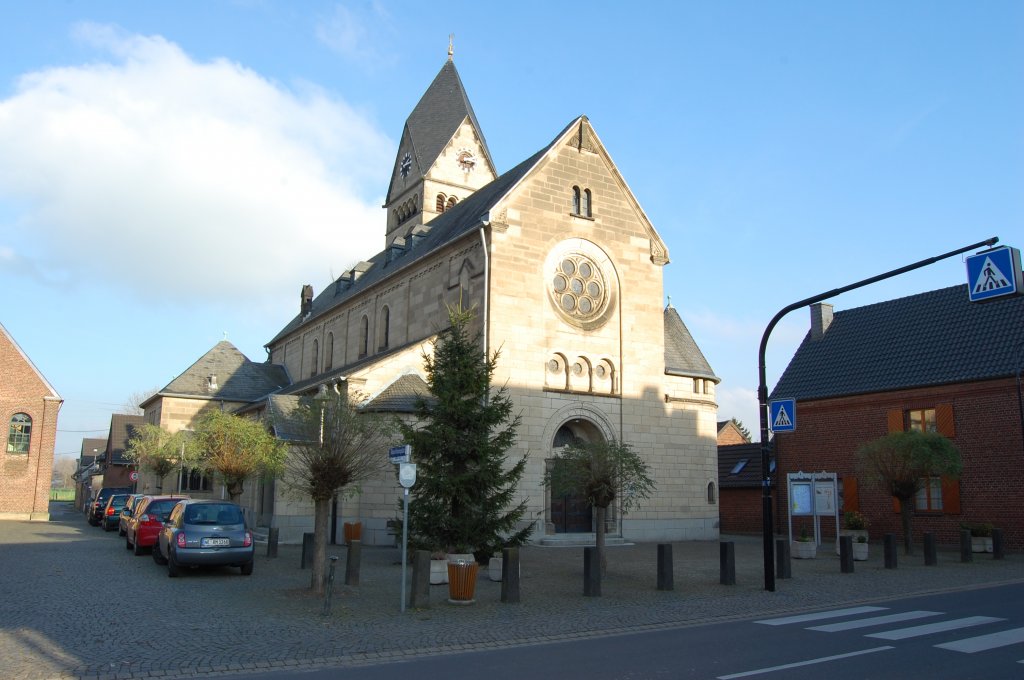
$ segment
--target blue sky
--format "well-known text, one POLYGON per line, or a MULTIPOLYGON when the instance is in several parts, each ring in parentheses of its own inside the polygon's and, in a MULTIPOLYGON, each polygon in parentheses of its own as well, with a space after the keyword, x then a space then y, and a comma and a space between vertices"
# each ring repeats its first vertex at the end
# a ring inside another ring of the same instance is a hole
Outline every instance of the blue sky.
MULTIPOLYGON (((104 436, 110 417, 132 394, 162 387, 225 336, 255 362, 265 359, 264 345, 296 313, 302 283, 321 289, 348 265, 378 251, 383 242, 383 199, 403 122, 446 58, 449 33, 454 33, 455 60, 500 173, 548 143, 573 117, 586 114, 670 250, 664 288, 722 381, 718 389, 719 418, 737 417, 756 432, 757 345, 769 318, 791 302, 993 236, 1019 248, 1024 232, 1024 4, 1017 2, 682 2, 537 2, 340 2, 252 0, 139 4, 69 0, 6 4, 0 30, 0 283, 6 303, 0 320, 64 398, 56 453, 77 455, 83 437, 104 436)), ((965 282, 963 260, 955 259, 833 299, 838 310, 965 282)), ((768 349, 768 382, 775 382, 808 327, 808 313, 797 310, 777 327, 768 349)))

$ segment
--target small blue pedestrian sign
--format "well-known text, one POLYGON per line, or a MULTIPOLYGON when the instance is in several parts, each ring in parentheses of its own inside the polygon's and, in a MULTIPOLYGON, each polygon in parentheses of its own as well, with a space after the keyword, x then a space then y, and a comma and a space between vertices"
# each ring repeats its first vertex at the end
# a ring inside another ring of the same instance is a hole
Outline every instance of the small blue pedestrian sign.
POLYGON ((769 406, 770 418, 770 425, 773 432, 791 432, 796 430, 796 410, 795 399, 783 399, 770 402, 769 406))
POLYGON ((1018 249, 1005 246, 966 257, 969 301, 976 302, 1020 294, 1023 289, 1020 254, 1018 249))

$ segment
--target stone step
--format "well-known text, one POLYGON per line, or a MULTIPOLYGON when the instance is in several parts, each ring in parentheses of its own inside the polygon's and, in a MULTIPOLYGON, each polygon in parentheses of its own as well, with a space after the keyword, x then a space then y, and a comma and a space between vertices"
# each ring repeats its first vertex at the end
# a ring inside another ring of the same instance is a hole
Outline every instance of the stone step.
MULTIPOLYGON (((583 547, 596 545, 596 534, 592 533, 563 533, 544 536, 540 541, 540 545, 544 546, 559 547, 583 547)), ((624 545, 627 543, 623 537, 616 535, 605 535, 605 544, 609 546, 616 545, 624 545)))

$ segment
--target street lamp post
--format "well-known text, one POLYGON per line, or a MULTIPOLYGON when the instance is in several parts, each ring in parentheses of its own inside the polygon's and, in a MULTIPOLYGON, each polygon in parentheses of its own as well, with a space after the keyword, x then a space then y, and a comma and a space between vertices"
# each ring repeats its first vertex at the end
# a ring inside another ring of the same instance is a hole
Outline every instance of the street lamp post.
POLYGON ((759 347, 759 385, 758 390, 760 426, 762 490, 763 547, 764 569, 764 590, 775 592, 775 581, 771 485, 769 468, 770 446, 768 439, 768 424, 769 420, 765 357, 767 343, 772 330, 783 317, 793 310, 831 298, 843 293, 929 265, 941 260, 972 250, 987 246, 991 247, 998 242, 998 237, 993 237, 986 240, 940 255, 917 262, 867 279, 798 301, 782 309, 772 318, 763 334, 759 347))

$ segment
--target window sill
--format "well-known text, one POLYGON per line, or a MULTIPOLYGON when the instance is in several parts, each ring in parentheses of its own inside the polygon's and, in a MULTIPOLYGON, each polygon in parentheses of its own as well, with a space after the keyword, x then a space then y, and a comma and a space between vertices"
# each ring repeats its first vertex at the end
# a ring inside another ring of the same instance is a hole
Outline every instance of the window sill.
POLYGON ((586 216, 581 214, 575 213, 569 213, 569 216, 576 218, 585 220, 595 222, 595 218, 591 216, 586 216))

